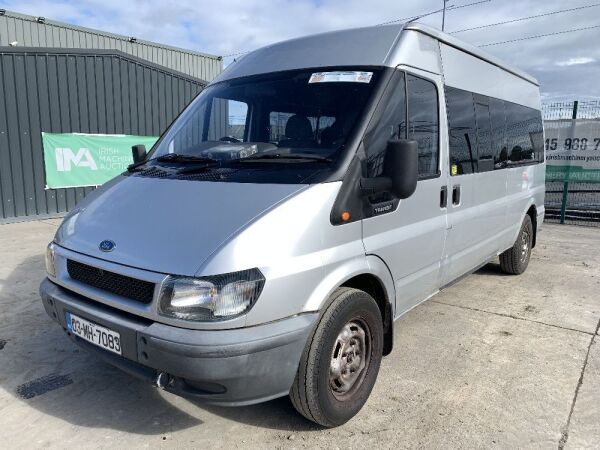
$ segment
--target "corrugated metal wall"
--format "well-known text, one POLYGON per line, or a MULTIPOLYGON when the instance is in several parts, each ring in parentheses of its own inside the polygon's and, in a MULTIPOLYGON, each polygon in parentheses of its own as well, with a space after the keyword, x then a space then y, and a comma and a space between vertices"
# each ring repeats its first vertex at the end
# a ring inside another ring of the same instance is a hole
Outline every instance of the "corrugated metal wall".
POLYGON ((204 86, 201 81, 130 56, 120 52, 106 51, 91 54, 87 51, 66 50, 0 48, 0 222, 12 221, 20 217, 35 217, 60 214, 69 210, 93 188, 79 188, 46 190, 41 131, 145 135, 152 136, 160 135, 177 115, 204 86))
POLYGON ((213 79, 223 70, 223 62, 221 57, 191 51, 137 39, 135 43, 129 42, 129 37, 86 28, 46 19, 40 24, 35 17, 7 11, 0 17, 0 46, 8 46, 12 42, 16 41, 20 47, 80 48, 89 49, 115 49, 180 72, 208 81, 213 79))

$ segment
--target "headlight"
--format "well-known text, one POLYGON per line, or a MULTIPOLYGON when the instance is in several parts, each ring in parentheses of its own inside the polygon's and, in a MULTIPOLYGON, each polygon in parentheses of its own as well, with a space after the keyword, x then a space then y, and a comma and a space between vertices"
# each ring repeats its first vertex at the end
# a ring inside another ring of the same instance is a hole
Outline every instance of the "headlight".
POLYGON ((204 321, 225 320, 239 315, 250 309, 261 293, 265 280, 261 272, 257 268, 243 271, 221 275, 197 278, 170 276, 163 282, 158 305, 159 314, 170 317, 193 321, 204 321))
POLYGON ((47 274, 53 277, 56 277, 56 273, 54 253, 54 247, 53 243, 51 243, 47 246, 45 258, 45 263, 47 274))

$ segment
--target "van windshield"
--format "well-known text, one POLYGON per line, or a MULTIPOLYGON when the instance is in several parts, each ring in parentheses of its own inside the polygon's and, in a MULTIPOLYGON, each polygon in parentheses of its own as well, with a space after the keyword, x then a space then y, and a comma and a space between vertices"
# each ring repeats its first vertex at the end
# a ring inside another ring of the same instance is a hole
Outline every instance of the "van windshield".
POLYGON ((240 78, 215 84, 205 89, 178 118, 148 156, 156 164, 169 166, 174 164, 193 166, 201 162, 210 162, 219 167, 235 165, 252 166, 252 170, 271 170, 280 164, 308 167, 312 170, 322 170, 324 165, 332 164, 342 152, 364 109, 377 81, 379 71, 371 69, 352 70, 345 68, 321 72, 314 70, 293 71, 240 78))

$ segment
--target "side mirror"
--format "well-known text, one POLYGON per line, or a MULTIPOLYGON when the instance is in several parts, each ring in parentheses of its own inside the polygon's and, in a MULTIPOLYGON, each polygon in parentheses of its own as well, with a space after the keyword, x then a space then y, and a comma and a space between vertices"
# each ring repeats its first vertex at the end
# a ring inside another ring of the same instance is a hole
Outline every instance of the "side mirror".
POLYGON ((405 199, 411 196, 416 190, 418 178, 418 145, 416 141, 402 140, 388 140, 384 161, 383 176, 372 178, 365 178, 361 179, 361 191, 363 195, 367 196, 387 191, 392 193, 397 197, 401 199, 405 199))
POLYGON ((134 145, 132 147, 133 163, 135 164, 144 161, 146 157, 146 150, 145 145, 134 145))
POLYGON ((418 179, 418 143, 413 140, 389 140, 387 146, 384 162, 384 175, 391 179, 391 192, 401 199, 405 199, 411 196, 416 190, 418 179))

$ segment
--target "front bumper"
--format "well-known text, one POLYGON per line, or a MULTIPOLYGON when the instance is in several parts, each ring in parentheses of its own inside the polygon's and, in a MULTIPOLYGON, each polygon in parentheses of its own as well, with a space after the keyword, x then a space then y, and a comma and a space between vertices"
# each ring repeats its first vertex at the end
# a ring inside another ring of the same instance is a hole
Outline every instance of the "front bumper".
POLYGON ((153 382, 162 371, 170 376, 170 382, 164 389, 179 394, 201 398, 212 404, 225 405, 240 405, 256 403, 287 395, 294 379, 304 346, 317 318, 318 313, 304 314, 258 326, 226 330, 194 330, 179 328, 151 321, 95 302, 61 287, 45 279, 39 288, 45 310, 54 321, 58 322, 77 344, 97 354, 103 359, 129 373, 153 382), (74 336, 67 331, 65 312, 70 312, 120 333, 122 349, 122 356, 114 354, 74 336))

